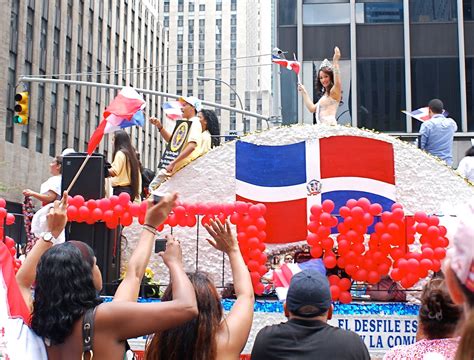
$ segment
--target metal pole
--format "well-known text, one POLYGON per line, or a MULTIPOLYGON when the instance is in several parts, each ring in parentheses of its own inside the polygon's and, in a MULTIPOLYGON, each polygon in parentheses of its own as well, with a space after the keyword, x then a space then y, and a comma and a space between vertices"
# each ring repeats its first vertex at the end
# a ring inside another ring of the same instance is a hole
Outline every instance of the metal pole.
MULTIPOLYGON (((124 87, 121 85, 115 85, 102 83, 82 81, 60 79, 40 78, 35 77, 21 76, 18 83, 25 82, 53 83, 61 84, 83 86, 92 86, 111 89, 116 89, 120 90, 124 87)), ((245 115, 259 119, 262 119, 268 122, 269 118, 265 116, 260 114, 238 109, 233 107, 227 106, 220 104, 207 101, 202 101, 202 104, 217 108, 220 108, 224 110, 233 111, 245 115)), ((160 96, 167 98, 179 99, 182 95, 179 95, 162 92, 146 89, 139 88, 135 88, 136 91, 140 93, 153 95, 160 96)))

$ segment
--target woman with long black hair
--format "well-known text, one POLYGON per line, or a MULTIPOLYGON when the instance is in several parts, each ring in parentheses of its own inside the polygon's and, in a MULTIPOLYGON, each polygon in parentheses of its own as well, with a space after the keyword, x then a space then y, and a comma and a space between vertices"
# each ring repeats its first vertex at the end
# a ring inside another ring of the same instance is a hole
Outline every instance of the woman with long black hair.
POLYGON ((206 131, 210 134, 210 143, 211 141, 210 147, 212 148, 220 145, 220 128, 218 119, 215 111, 207 109, 203 109, 198 113, 198 117, 201 123, 203 133, 203 137, 206 131))
POLYGON ((124 192, 129 194, 132 201, 136 200, 140 201, 141 182, 140 164, 135 151, 131 143, 129 135, 124 130, 120 130, 114 133, 113 148, 113 159, 112 166, 109 170, 109 174, 112 178, 113 195, 117 195, 124 192))

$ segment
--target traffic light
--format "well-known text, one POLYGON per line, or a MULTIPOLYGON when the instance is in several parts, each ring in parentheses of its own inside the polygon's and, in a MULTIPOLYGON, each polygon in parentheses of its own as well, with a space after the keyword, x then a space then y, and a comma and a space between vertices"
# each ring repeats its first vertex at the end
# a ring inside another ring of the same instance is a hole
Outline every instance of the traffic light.
POLYGON ((28 95, 29 95, 27 91, 23 91, 25 92, 20 92, 15 94, 15 102, 16 102, 14 110, 15 110, 14 123, 24 125, 28 124, 28 95))

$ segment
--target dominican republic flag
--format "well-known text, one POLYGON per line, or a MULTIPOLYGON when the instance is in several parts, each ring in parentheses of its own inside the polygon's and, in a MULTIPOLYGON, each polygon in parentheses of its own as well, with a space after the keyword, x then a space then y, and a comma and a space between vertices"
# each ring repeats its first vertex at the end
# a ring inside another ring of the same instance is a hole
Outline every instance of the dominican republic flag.
POLYGON ((393 148, 391 143, 368 138, 351 136, 335 136, 327 138, 318 139, 281 146, 263 146, 240 141, 236 142, 236 198, 243 201, 260 202, 266 205, 267 243, 289 243, 306 239, 311 206, 330 198, 335 204, 335 213, 350 199, 368 198, 372 203, 380 203, 385 210, 389 210, 396 198, 393 148))
POLYGON ((109 133, 135 125, 143 126, 145 118, 143 111, 146 105, 145 101, 137 91, 131 87, 124 87, 116 96, 105 110, 103 114, 103 119, 90 138, 87 153, 92 154, 99 144, 105 133, 109 133))
POLYGON ((279 57, 274 55, 272 55, 272 62, 284 67, 295 72, 298 76, 301 66, 301 64, 297 61, 296 60, 290 61, 279 57))
POLYGON ((168 101, 170 102, 165 102, 162 107, 163 110, 165 114, 169 119, 174 120, 182 119, 182 111, 183 105, 178 101, 168 101))
MULTIPOLYGON (((422 122, 426 122, 425 121, 430 119, 429 113, 429 109, 428 107, 424 107, 412 111, 410 112, 403 110, 402 112, 422 122)), ((442 114, 446 117, 448 117, 449 113, 445 110, 444 109, 442 114)))

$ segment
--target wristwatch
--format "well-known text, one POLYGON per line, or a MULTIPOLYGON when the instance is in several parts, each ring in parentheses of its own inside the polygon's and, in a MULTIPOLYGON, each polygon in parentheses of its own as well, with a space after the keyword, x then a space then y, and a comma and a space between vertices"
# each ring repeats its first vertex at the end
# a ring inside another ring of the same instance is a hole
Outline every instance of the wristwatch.
POLYGON ((51 232, 43 232, 41 235, 41 237, 44 241, 54 243, 55 239, 51 232))

